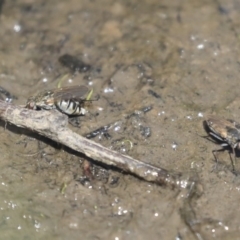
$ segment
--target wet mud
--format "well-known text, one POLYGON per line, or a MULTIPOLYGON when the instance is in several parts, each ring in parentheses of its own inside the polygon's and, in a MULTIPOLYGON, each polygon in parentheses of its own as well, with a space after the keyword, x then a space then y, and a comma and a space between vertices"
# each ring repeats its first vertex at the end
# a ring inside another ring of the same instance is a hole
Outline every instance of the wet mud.
POLYGON ((156 166, 160 166, 172 172, 180 172, 187 176, 195 176, 202 188, 200 195, 156 185, 95 162, 60 145, 33 133, 1 122, 0 135, 0 229, 1 239, 239 239, 240 153, 236 152, 236 164, 234 173, 228 151, 219 152, 217 166, 212 151, 222 147, 203 137, 207 135, 203 127, 203 121, 210 114, 239 121, 239 59, 239 11, 240 5, 238 1, 134 1, 83 1, 9 0, 0 2, 1 41, 0 48, 0 99, 19 105, 25 105, 29 97, 47 89, 77 85, 84 85, 93 90, 92 101, 86 101, 85 105, 87 112, 85 116, 69 118, 69 125, 72 130, 109 148, 156 166))

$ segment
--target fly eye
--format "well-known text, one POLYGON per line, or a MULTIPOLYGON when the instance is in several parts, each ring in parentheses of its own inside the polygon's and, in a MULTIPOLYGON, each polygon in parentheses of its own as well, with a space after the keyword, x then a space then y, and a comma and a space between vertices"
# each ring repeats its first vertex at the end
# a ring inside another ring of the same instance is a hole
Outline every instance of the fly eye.
POLYGON ((213 122, 211 121, 207 122, 210 124, 208 125, 213 125, 213 122))
POLYGON ((36 110, 36 107, 35 102, 31 101, 27 103, 27 108, 31 109, 36 110))

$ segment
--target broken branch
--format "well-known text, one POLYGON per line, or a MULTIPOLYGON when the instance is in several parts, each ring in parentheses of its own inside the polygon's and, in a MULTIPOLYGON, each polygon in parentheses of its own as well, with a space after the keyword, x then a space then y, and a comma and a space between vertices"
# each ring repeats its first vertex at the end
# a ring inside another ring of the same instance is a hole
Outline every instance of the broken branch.
POLYGON ((65 115, 57 111, 36 111, 17 106, 1 101, 0 102, 0 117, 1 119, 19 127, 29 129, 56 142, 60 143, 78 152, 83 153, 90 158, 94 160, 105 164, 109 166, 114 166, 123 171, 134 175, 147 181, 156 183, 156 184, 168 186, 172 188, 184 188, 191 190, 196 188, 196 181, 180 173, 172 173, 162 168, 151 165, 135 159, 129 156, 123 155, 115 151, 110 150, 91 140, 85 138, 75 133, 70 129, 68 127, 68 117, 65 115))

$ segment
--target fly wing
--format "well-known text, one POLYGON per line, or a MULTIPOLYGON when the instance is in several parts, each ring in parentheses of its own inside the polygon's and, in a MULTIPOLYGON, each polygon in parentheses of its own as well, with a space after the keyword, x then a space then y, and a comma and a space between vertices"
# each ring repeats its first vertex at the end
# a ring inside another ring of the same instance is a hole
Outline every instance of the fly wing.
POLYGON ((228 121, 232 123, 235 127, 236 128, 237 128, 239 132, 240 130, 240 124, 237 122, 233 120, 229 119, 227 119, 228 121))
POLYGON ((73 86, 60 88, 55 90, 53 96, 55 101, 66 100, 74 99, 75 100, 84 100, 84 96, 89 90, 86 86, 80 85, 82 86, 73 86))
POLYGON ((235 148, 236 143, 240 141, 240 134, 239 123, 235 122, 234 120, 228 119, 218 118, 214 116, 206 120, 206 122, 208 129, 208 133, 216 139, 220 140, 224 142, 227 142, 231 147, 235 148))

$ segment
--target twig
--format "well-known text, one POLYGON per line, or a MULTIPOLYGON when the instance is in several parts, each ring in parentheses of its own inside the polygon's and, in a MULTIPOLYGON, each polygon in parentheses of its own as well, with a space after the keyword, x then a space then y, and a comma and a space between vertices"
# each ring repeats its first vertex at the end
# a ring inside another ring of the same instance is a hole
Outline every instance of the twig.
POLYGON ((116 167, 127 173, 130 173, 147 181, 156 183, 156 184, 168 186, 172 188, 182 188, 192 190, 191 192, 196 192, 196 180, 193 179, 180 173, 172 173, 162 168, 153 166, 114 151, 108 149, 93 141, 87 139, 75 133, 67 127, 68 123, 68 117, 57 111, 36 111, 9 104, 3 101, 0 101, 0 118, 17 126, 22 128, 26 128, 66 146, 78 152, 84 153, 87 156, 92 159, 110 166, 116 167))

